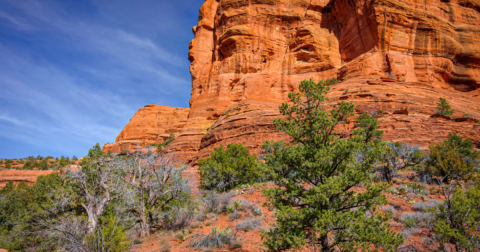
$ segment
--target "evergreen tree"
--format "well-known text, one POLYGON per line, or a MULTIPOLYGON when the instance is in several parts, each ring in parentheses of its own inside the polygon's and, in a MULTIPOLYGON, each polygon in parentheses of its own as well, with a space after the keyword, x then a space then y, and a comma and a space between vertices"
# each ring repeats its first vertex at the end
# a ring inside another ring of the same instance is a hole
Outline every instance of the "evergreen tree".
POLYGON ((306 244, 315 250, 328 251, 338 250, 361 251, 382 249, 391 251, 404 241, 402 235, 387 229, 387 221, 391 218, 391 214, 383 214, 376 211, 376 206, 387 203, 386 197, 380 193, 388 187, 386 183, 372 184, 368 175, 372 172, 372 165, 380 157, 384 143, 374 143, 373 138, 366 140, 366 134, 357 134, 347 139, 340 138, 343 133, 336 127, 345 123, 354 115, 354 104, 343 101, 339 102, 331 111, 326 111, 324 107, 325 95, 330 89, 324 80, 316 83, 312 80, 302 81, 299 88, 301 93, 289 93, 291 103, 280 105, 280 111, 287 120, 278 119, 274 121, 277 128, 291 136, 295 145, 277 148, 279 155, 273 160, 283 168, 283 174, 274 171, 273 179, 277 187, 264 191, 271 203, 276 209, 277 226, 264 234, 266 248, 270 250, 285 250, 293 248, 300 248, 306 244), (365 186, 361 193, 355 191, 355 186, 365 186))
POLYGON ((442 187, 445 198, 444 202, 435 213, 435 219, 434 234, 440 245, 441 251, 477 251, 480 246, 480 218, 480 184, 465 191, 451 184, 448 188, 442 187))
POLYGON ((480 156, 480 151, 475 150, 473 142, 470 140, 464 140, 459 136, 455 134, 449 133, 449 137, 446 141, 449 145, 454 146, 457 151, 464 157, 470 160, 475 160, 479 158, 480 156))
POLYGON ((433 175, 438 177, 441 182, 447 182, 452 179, 457 180, 467 180, 471 179, 476 171, 476 169, 473 162, 469 162, 458 150, 457 152, 456 146, 449 144, 446 140, 436 145, 430 145, 430 151, 429 160, 427 161, 428 171, 433 175))
POLYGON ((453 115, 454 112, 451 110, 451 106, 447 103, 446 99, 442 98, 439 98, 440 102, 437 107, 437 113, 442 115, 449 116, 453 115))
POLYGON ((365 137, 365 142, 374 141, 380 141, 382 136, 383 136, 383 131, 378 130, 378 121, 373 117, 366 113, 363 114, 357 117, 357 123, 353 126, 357 129, 354 130, 354 134, 359 135, 363 135, 364 139, 365 137))
POLYGON ((223 146, 219 147, 212 152, 210 157, 199 161, 199 169, 201 177, 201 184, 204 189, 223 191, 230 189, 238 185, 242 184, 258 182, 262 181, 263 173, 256 155, 249 155, 249 150, 241 144, 229 144, 225 150, 223 146))

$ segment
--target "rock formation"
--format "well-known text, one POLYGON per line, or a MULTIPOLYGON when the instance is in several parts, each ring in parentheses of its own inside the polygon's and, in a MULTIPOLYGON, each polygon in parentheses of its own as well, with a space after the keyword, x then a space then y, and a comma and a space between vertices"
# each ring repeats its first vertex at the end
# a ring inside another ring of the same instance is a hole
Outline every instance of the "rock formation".
POLYGON ((447 136, 449 131, 471 139, 480 149, 480 125, 475 120, 460 118, 465 114, 480 119, 480 2, 475 0, 288 0, 206 0, 200 10, 198 24, 193 29, 196 38, 189 45, 190 70, 192 77, 192 94, 188 118, 171 146, 193 163, 221 144, 242 143, 256 150, 263 141, 285 139, 286 136, 275 131, 271 119, 279 116, 278 105, 286 101, 289 92, 296 91, 301 80, 312 78, 316 81, 334 77, 340 79, 341 83, 333 85, 329 94, 331 106, 342 99, 353 102, 358 113, 377 113, 381 128, 385 133, 385 140, 410 142, 424 147, 447 136), (454 118, 435 117, 436 106, 440 97, 445 98, 455 111, 454 118))
POLYGON ((106 144, 103 149, 106 152, 118 152, 125 149, 133 150, 138 146, 136 145, 143 146, 161 143, 167 139, 171 134, 178 135, 184 126, 188 116, 189 109, 183 108, 177 108, 155 105, 147 105, 142 108, 132 117, 130 121, 117 137, 115 143, 111 144, 106 144))
POLYGON ((9 181, 13 181, 15 183, 13 184, 18 184, 24 181, 27 185, 31 185, 35 184, 36 180, 37 180, 38 176, 44 175, 48 175, 54 172, 53 170, 37 171, 39 170, 16 170, 12 169, 10 170, 1 170, 0 173, 0 189, 4 187, 9 181))

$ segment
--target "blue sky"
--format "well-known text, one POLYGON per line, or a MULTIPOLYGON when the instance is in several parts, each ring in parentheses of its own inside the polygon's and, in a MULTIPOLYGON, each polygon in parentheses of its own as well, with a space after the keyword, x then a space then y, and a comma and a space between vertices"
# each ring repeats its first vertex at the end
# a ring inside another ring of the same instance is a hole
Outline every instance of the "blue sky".
POLYGON ((112 143, 137 110, 147 104, 155 104, 178 107, 188 107, 191 89, 191 78, 189 73, 188 44, 193 37, 191 29, 197 22, 199 9, 204 0, 183 0, 179 1, 155 0, 67 0, 0 0, 0 158, 19 158, 33 155, 74 156, 84 156, 95 143, 112 143))

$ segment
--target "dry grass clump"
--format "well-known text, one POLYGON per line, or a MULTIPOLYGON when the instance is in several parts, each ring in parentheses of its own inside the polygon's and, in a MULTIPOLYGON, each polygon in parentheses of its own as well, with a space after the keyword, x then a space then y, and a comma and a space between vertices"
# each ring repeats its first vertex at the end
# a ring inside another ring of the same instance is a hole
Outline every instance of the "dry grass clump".
POLYGON ((262 227, 261 224, 263 222, 263 218, 253 218, 238 222, 235 227, 236 230, 239 231, 245 231, 245 232, 257 229, 262 227))
POLYGON ((443 203, 441 202, 443 201, 435 200, 430 200, 432 201, 424 202, 417 202, 412 205, 413 210, 422 212, 426 212, 429 209, 434 208, 443 203))
POLYGON ((193 241, 191 242, 190 247, 197 248, 221 248, 225 246, 232 245, 234 244, 236 239, 235 234, 228 227, 223 229, 218 227, 213 226, 208 235, 200 234, 195 236, 193 241))

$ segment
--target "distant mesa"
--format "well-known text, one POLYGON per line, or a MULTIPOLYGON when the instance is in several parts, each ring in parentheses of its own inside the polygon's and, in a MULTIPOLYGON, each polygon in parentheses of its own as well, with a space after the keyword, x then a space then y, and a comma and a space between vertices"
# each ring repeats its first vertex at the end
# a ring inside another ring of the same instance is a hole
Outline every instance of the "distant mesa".
POLYGON ((195 36, 189 46, 190 72, 192 76, 192 89, 189 109, 149 105, 139 110, 116 139, 116 143, 105 145, 104 150, 116 152, 139 145, 164 142, 172 132, 176 137, 171 145, 186 161, 193 163, 221 144, 241 143, 256 151, 265 140, 287 139, 273 128, 272 119, 279 117, 278 106, 287 100, 287 93, 297 91, 301 80, 312 78, 316 81, 336 77, 342 82, 331 86, 329 107, 342 100, 354 102, 357 113, 372 113, 383 112, 378 118, 385 140, 408 142, 425 147, 446 137, 451 132, 470 139, 480 149, 480 125, 474 120, 444 120, 434 116, 439 97, 445 98, 455 112, 452 118, 461 118, 464 113, 480 119, 480 12, 463 1, 447 1, 433 0, 426 6, 423 1, 349 0, 309 1, 206 0, 200 10, 198 24, 192 29, 195 36))

